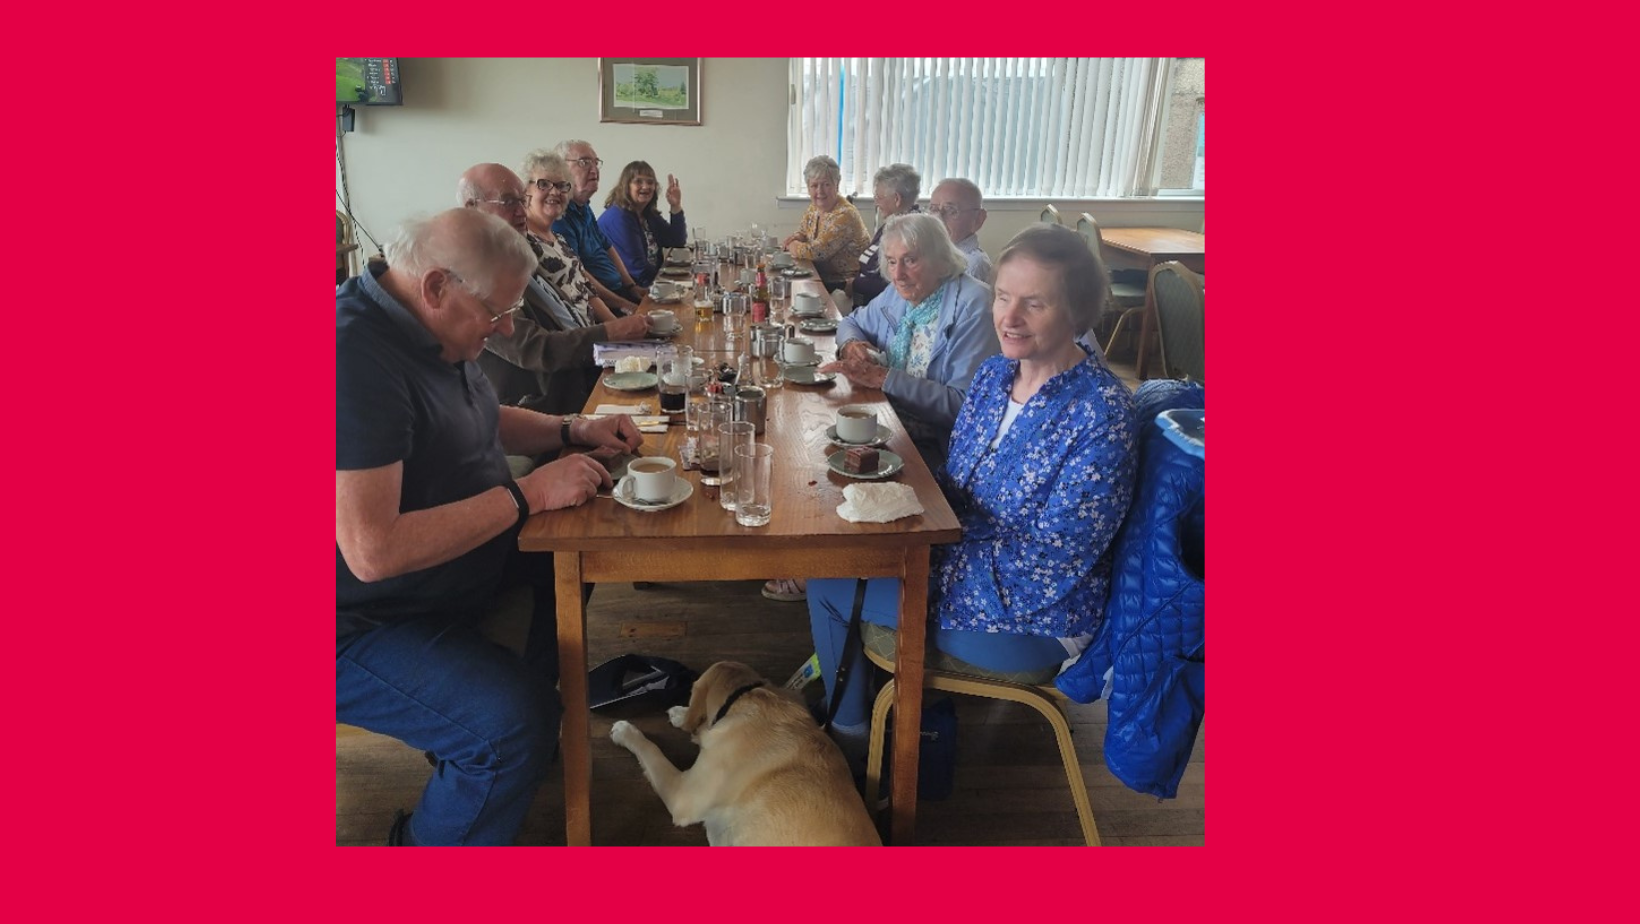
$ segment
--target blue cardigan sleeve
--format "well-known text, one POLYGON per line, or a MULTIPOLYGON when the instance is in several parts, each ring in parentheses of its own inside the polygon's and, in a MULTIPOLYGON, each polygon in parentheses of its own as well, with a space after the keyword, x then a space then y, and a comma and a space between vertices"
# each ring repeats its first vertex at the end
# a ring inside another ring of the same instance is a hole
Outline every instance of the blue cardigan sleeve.
POLYGON ((991 315, 988 290, 965 275, 958 278, 946 310, 942 313, 927 378, 917 378, 898 370, 890 370, 884 384, 884 393, 915 410, 918 417, 930 423, 948 427, 954 423, 975 373, 986 359, 1001 352, 991 315))
POLYGON ((598 228, 609 240, 634 280, 644 284, 645 273, 652 279, 655 269, 648 263, 645 252, 643 236, 638 217, 623 208, 612 206, 602 211, 597 220, 598 228))

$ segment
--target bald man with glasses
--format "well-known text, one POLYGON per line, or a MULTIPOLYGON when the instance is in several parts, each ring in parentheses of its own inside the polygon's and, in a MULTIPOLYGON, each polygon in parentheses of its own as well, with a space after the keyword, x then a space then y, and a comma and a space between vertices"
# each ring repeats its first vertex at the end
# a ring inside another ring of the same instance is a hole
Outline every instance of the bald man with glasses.
MULTIPOLYGON (((647 333, 647 321, 639 314, 582 327, 556 291, 538 275, 531 278, 524 292, 524 308, 513 317, 511 332, 490 337, 478 361, 504 404, 521 406, 547 414, 580 413, 596 385, 600 370, 594 363, 594 343, 638 339, 647 333)), ((501 218, 523 235, 540 260, 541 244, 528 233, 524 202, 525 186, 518 176, 502 164, 490 163, 471 166, 457 182, 460 204, 501 218)))
POLYGON ((967 274, 990 286, 994 273, 991 260, 979 243, 977 233, 985 223, 987 216, 979 186, 965 178, 950 178, 941 181, 933 192, 928 211, 941 219, 952 241, 965 256, 968 265, 967 274))

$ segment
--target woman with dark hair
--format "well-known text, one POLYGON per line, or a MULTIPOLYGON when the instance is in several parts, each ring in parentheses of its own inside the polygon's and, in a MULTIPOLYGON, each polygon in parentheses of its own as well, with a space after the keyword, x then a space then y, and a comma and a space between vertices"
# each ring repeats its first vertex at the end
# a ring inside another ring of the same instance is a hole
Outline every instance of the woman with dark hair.
POLYGON ((633 161, 624 168, 617 183, 606 198, 605 209, 598 219, 598 227, 611 242, 636 283, 646 287, 653 282, 664 260, 664 248, 687 246, 687 228, 681 202, 681 190, 676 178, 669 174, 666 195, 669 217, 666 221, 660 217, 657 203, 659 188, 655 172, 646 161, 633 161))
MULTIPOLYGON (((1100 357, 1077 341, 1097 317, 1108 283, 1103 265, 1073 230, 1036 224, 1015 237, 998 258, 991 316, 1002 349, 975 373, 956 420, 940 484, 964 528, 959 543, 935 547, 929 591, 928 668, 1030 683, 1047 683, 1084 649, 1101 619, 1110 587, 1112 543, 1132 498, 1136 420, 1129 391, 1100 357)), ((854 599, 854 579, 810 579, 807 586, 811 625, 829 697, 838 695, 835 680, 854 599)), ((862 654, 850 667, 851 683, 843 690, 832 729, 847 753, 863 755, 868 723, 867 663, 862 654)), ((893 578, 868 580, 861 633, 866 647, 892 655, 899 586, 893 578)))

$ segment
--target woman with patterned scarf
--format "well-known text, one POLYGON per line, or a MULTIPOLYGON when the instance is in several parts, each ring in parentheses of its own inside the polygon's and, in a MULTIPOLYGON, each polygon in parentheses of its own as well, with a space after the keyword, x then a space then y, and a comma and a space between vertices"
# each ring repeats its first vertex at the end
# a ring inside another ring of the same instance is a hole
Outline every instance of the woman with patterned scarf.
MULTIPOLYGON (((970 382, 983 361, 1001 351, 990 313, 991 289, 966 273, 966 257, 953 245, 941 220, 925 213, 897 215, 886 222, 881 239, 881 270, 892 286, 841 320, 836 333, 837 359, 819 371, 842 373, 855 385, 883 391, 931 470, 938 471, 945 460, 947 443, 970 382)), ((806 598, 801 581, 779 580, 765 584, 764 597, 792 603, 806 598)))

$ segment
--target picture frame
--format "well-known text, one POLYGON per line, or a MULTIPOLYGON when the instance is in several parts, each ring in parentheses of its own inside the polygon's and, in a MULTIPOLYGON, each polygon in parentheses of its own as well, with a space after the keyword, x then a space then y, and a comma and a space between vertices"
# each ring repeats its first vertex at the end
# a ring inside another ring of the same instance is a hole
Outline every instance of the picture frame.
POLYGON ((701 91, 701 58, 599 58, 598 62, 599 74, 599 105, 601 122, 698 126, 702 124, 701 91))

